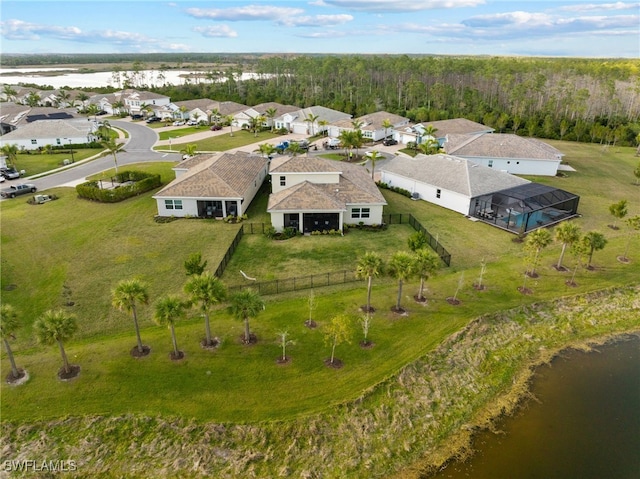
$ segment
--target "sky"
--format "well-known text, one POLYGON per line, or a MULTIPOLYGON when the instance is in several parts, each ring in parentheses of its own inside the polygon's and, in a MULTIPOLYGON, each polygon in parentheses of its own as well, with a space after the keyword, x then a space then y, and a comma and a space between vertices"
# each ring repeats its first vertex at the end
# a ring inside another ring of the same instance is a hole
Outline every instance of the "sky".
POLYGON ((640 2, 621 2, 566 0, 511 1, 507 0, 300 0, 174 1, 62 1, 2 0, 0 7, 0 53, 138 53, 183 52, 236 53, 250 52, 295 53, 347 53, 528 56, 606 58, 640 58, 640 2))

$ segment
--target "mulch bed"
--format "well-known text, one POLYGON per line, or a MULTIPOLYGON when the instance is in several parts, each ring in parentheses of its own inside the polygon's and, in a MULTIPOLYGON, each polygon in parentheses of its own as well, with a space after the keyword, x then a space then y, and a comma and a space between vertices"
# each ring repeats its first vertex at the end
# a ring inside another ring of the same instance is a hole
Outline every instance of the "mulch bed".
POLYGON ((552 266, 556 271, 561 272, 567 272, 568 270, 569 269, 563 266, 558 267, 557 263, 552 266))
POLYGON ((23 369, 18 369, 18 376, 14 376, 11 370, 8 375, 6 377, 6 382, 9 384, 13 385, 17 385, 21 384, 25 382, 29 379, 28 373, 23 369))
POLYGON ((530 288, 522 287, 518 287, 517 290, 522 294, 529 295, 533 293, 533 292, 530 288))
POLYGON ((450 305, 457 305, 461 304, 461 301, 459 299, 452 297, 447 297, 446 300, 450 305))
POLYGON ((130 352, 131 356, 135 358, 139 358, 148 356, 151 352, 151 348, 148 346, 143 345, 142 350, 142 352, 138 349, 137 344, 130 352))
POLYGON ((243 344, 247 345, 251 345, 256 344, 258 340, 256 335, 250 332, 249 341, 247 341, 245 340, 245 336, 243 333, 240 337, 240 342, 243 344))
POLYGON ((185 353, 184 352, 179 350, 177 353, 173 351, 169 353, 169 356, 172 361, 178 361, 184 359, 185 355, 185 353))
POLYGON ((485 285, 475 283, 474 282, 473 287, 476 291, 484 291, 487 289, 485 285))
POLYGON ((279 365, 285 365, 291 363, 291 358, 288 356, 284 357, 280 356, 276 359, 276 363, 279 365))
POLYGON ((539 278, 539 274, 537 272, 533 271, 528 271, 524 273, 530 278, 539 278))
POLYGON ((314 320, 310 319, 305 321, 305 326, 310 329, 314 329, 317 327, 317 323, 314 320))
POLYGON ((577 287, 578 285, 575 281, 567 280, 566 282, 565 280, 565 285, 569 287, 577 287))
POLYGON ((617 256, 617 260, 622 263, 626 264, 630 263, 630 259, 623 256, 617 256))
POLYGON ((70 365, 69 367, 69 371, 65 371, 64 367, 61 368, 58 372, 58 378, 64 381, 70 380, 77 377, 79 374, 81 369, 79 365, 70 365))
POLYGON ((413 296, 415 302, 420 303, 425 303, 427 302, 427 298, 423 296, 424 297, 419 297, 417 294, 413 296))
POLYGON ((364 340, 359 342, 360 347, 364 349, 370 349, 374 347, 375 345, 376 344, 369 340, 364 340))
POLYGON ((220 339, 216 337, 217 338, 212 338, 211 343, 207 345, 207 341, 206 338, 203 338, 200 343, 202 349, 209 350, 215 350, 220 344, 220 339))
POLYGON ((377 310, 373 306, 369 307, 366 305, 364 305, 360 307, 360 310, 365 313, 373 313, 377 310))
POLYGON ((407 315, 407 310, 405 309, 406 308, 393 306, 391 309, 392 312, 398 315, 407 315))
POLYGON ((334 358, 333 362, 331 362, 330 358, 328 358, 324 360, 324 364, 328 367, 335 369, 341 369, 344 365, 344 364, 341 359, 334 358))

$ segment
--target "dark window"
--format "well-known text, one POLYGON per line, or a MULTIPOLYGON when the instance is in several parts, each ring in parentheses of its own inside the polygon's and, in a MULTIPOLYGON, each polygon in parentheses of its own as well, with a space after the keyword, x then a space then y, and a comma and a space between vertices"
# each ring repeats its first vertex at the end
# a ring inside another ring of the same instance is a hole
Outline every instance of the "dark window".
POLYGON ((286 186, 286 177, 284 176, 280 176, 280 186, 286 186))
POLYGON ((440 198, 441 196, 441 189, 437 189, 436 194, 436 198, 440 198))

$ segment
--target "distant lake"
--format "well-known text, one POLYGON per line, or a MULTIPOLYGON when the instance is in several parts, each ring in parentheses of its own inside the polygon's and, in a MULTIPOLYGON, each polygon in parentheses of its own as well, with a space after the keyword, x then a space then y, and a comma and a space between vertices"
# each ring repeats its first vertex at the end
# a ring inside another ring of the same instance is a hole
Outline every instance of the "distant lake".
MULTIPOLYGON (((64 87, 75 88, 83 87, 87 88, 98 87, 113 87, 120 88, 122 84, 115 81, 113 72, 77 73, 77 69, 67 68, 18 68, 12 69, 0 68, 0 83, 14 85, 25 83, 43 86, 51 86, 57 89, 64 87), (53 76, 35 74, 44 73, 64 70, 64 74, 53 76)), ((204 83, 210 81, 204 78, 186 80, 197 73, 203 74, 207 72, 192 70, 167 70, 162 72, 163 78, 158 70, 142 70, 136 74, 141 83, 151 86, 162 86, 163 84, 180 85, 185 84, 188 80, 192 83, 204 83)), ((258 74, 247 72, 241 75, 241 80, 256 78, 258 74)), ((123 70, 120 74, 122 80, 125 73, 131 77, 132 72, 123 70)), ((217 81, 227 81, 223 78, 217 81)))
POLYGON ((529 401, 523 410, 497 424, 498 434, 487 431, 477 435, 474 440, 475 455, 463 463, 453 463, 431 479, 618 479, 640 479, 640 338, 635 338, 596 348, 595 352, 585 353, 573 350, 563 353, 548 366, 539 367, 532 383, 532 392, 539 401, 529 401))

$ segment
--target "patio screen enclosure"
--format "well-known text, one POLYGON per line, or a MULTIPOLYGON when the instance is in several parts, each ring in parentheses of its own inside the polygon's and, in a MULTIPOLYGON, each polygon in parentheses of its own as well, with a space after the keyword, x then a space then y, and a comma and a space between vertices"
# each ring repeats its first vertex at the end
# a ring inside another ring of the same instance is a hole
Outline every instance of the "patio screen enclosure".
POLYGON ((559 222, 577 215, 579 196, 569 192, 545 185, 534 183, 528 183, 475 198, 471 203, 471 216, 478 218, 485 222, 516 233, 523 233, 559 222))

